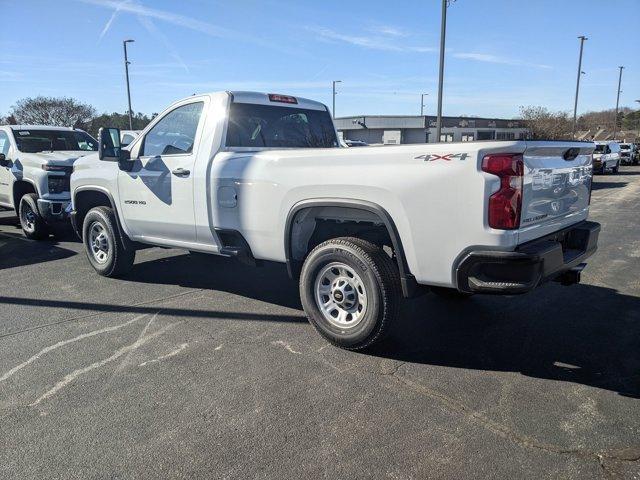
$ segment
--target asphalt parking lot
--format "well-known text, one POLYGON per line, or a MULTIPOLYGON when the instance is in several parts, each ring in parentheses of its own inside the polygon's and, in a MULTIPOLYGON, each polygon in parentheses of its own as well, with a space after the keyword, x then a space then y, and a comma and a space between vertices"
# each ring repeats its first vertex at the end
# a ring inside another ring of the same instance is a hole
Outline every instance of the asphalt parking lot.
POLYGON ((105 279, 93 273, 76 238, 65 231, 49 242, 26 241, 9 212, 0 214, 0 478, 194 478, 385 478, 397 480, 431 478, 640 478, 640 167, 622 167, 620 175, 596 176, 590 218, 602 223, 600 248, 583 274, 583 284, 568 288, 551 283, 524 297, 477 297, 460 302, 427 295, 407 302, 391 337, 372 352, 354 353, 328 346, 307 323, 299 303, 297 285, 288 279, 284 267, 275 264, 252 270, 225 258, 192 256, 181 250, 146 249, 138 253, 135 270, 124 280, 105 279))

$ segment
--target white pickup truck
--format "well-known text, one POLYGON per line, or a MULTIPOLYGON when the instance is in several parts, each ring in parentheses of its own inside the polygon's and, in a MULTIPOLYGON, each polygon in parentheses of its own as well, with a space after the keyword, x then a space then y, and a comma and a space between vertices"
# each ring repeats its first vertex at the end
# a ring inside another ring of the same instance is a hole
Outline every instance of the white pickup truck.
POLYGON ((351 349, 365 348, 380 339, 396 316, 401 298, 425 289, 462 296, 477 293, 508 294, 524 293, 551 279, 568 285, 578 282, 584 259, 596 251, 599 224, 587 221, 591 191, 593 142, 494 141, 378 147, 341 148, 329 112, 324 104, 291 96, 244 92, 221 92, 188 97, 166 108, 125 150, 120 147, 118 129, 102 129, 99 141, 99 153, 77 160, 71 180, 72 222, 83 240, 90 263, 100 275, 119 276, 131 268, 138 244, 148 244, 228 256, 252 264, 265 260, 285 263, 291 276, 299 279, 301 302, 311 322, 324 337, 336 345, 351 349))
POLYGON ((25 235, 32 239, 41 239, 48 236, 50 224, 66 220, 66 209, 70 202, 69 184, 74 161, 80 157, 98 151, 98 142, 84 131, 70 128, 45 126, 10 125, 0 127, 0 207, 14 209, 18 215, 25 235))

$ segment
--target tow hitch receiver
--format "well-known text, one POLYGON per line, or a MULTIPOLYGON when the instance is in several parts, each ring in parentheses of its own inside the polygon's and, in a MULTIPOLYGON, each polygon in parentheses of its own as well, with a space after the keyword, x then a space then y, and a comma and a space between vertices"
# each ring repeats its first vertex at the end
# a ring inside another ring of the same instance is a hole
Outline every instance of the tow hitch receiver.
POLYGON ((581 271, 586 267, 586 263, 582 263, 564 272, 560 275, 554 280, 564 286, 568 286, 580 283, 581 277, 581 271))

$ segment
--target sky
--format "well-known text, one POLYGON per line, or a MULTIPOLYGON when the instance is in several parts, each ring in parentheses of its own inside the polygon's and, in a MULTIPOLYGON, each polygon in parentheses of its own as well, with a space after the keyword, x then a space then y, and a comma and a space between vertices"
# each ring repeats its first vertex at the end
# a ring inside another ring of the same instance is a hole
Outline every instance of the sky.
MULTIPOLYGON (((122 42, 126 37, 136 40, 129 45, 132 109, 149 114, 162 111, 169 103, 195 93, 220 90, 253 90, 302 96, 332 105, 331 80, 339 80, 336 107, 337 116, 386 114, 419 115, 421 93, 426 93, 425 113, 435 114, 437 97, 441 1, 437 0, 258 0, 0 0, 2 26, 0 33, 0 116, 19 99, 36 95, 73 97, 105 112, 127 111, 122 42)), ((443 114, 514 118, 522 105, 541 105, 553 110, 573 111, 580 34, 586 36, 578 112, 615 108, 619 64, 624 66, 620 104, 637 109, 640 96, 640 0, 456 0, 448 7, 443 114)))

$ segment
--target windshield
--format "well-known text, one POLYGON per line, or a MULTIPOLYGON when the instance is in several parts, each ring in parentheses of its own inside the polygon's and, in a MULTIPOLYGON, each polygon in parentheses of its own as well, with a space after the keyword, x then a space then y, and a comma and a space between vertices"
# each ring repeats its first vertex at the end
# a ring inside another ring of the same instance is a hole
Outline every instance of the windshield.
POLYGON ((596 145, 594 152, 595 153, 604 153, 605 149, 606 146, 604 145, 598 144, 600 145, 596 145))
POLYGON ((299 108, 254 104, 232 103, 230 107, 226 146, 231 147, 264 147, 287 148, 333 148, 338 147, 338 142, 333 124, 329 113, 325 110, 312 110, 299 108))
POLYGON ((628 150, 632 147, 628 144, 622 144, 621 143, 620 148, 626 150, 628 150))
POLYGON ((55 151, 98 151, 98 142, 92 137, 83 131, 47 130, 25 130, 13 130, 18 150, 27 153, 33 153, 55 151))

